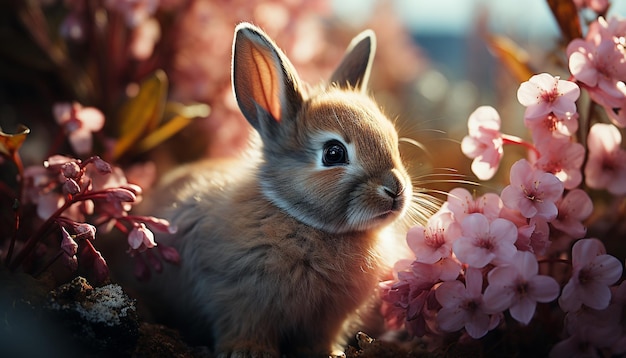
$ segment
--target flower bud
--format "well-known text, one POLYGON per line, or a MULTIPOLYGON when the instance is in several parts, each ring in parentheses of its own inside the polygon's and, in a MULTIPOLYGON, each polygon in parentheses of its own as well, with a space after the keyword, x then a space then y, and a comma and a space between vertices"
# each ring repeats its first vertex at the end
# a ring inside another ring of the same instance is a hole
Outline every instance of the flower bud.
POLYGON ((161 232, 168 233, 172 234, 176 232, 176 227, 170 224, 168 220, 151 216, 142 217, 138 218, 144 221, 148 224, 150 228, 157 230, 161 232))
POLYGON ((64 227, 61 227, 62 239, 61 244, 61 248, 69 257, 73 256, 77 253, 78 249, 78 245, 64 227))
POLYGON ((86 223, 77 223, 75 227, 74 228, 76 234, 76 238, 79 239, 85 239, 94 240, 95 238, 96 229, 93 225, 86 223))
POLYGON ((179 265, 180 263, 180 255, 177 250, 173 247, 161 245, 160 245, 156 248, 158 248, 159 252, 164 260, 172 264, 179 265))
POLYGON ((132 192, 136 195, 141 195, 143 191, 143 189, 138 185, 130 183, 129 183, 125 185, 124 188, 131 191, 132 192))
POLYGON ((61 165, 61 171, 64 177, 74 179, 78 177, 81 172, 81 169, 79 165, 75 162, 68 162, 61 165))
POLYGON ((107 190, 109 196, 109 200, 111 201, 126 202, 134 202, 136 199, 136 195, 132 192, 129 190, 121 188, 112 188, 107 190))
POLYGON ((96 278, 96 282, 101 283, 106 281, 109 277, 109 270, 108 265, 103 257, 99 251, 95 251, 96 255, 93 266, 95 278, 96 278))
POLYGON ((76 162, 80 163, 80 160, 67 157, 60 155, 54 155, 50 157, 45 161, 44 162, 44 167, 46 168, 50 168, 62 165, 66 163, 72 162, 76 162))
POLYGON ((94 164, 94 166, 98 172, 98 173, 103 174, 108 174, 112 172, 112 168, 110 164, 99 157, 95 156, 89 159, 94 164))
POLYGON ((128 242, 131 248, 136 250, 143 246, 143 247, 147 248, 151 248, 156 246, 154 239, 154 234, 147 228, 145 224, 140 223, 129 233, 128 238, 128 242))
POLYGON ((79 193, 80 191, 80 187, 76 182, 74 179, 68 178, 64 183, 62 187, 62 189, 65 194, 69 194, 73 195, 79 193))

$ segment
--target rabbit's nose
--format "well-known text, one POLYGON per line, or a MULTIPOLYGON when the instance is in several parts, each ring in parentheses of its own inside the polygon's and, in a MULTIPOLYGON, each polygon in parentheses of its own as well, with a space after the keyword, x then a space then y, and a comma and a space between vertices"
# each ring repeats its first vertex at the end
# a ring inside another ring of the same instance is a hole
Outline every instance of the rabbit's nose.
POLYGON ((393 169, 384 176, 382 186, 385 193, 390 197, 394 199, 402 195, 406 187, 402 173, 398 169, 393 169))

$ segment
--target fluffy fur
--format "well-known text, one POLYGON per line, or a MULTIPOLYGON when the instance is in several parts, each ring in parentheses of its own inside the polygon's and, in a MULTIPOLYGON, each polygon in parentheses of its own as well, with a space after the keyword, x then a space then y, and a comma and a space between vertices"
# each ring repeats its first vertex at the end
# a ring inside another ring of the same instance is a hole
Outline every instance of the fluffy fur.
POLYGON ((396 129, 365 91, 375 45, 373 32, 368 31, 356 37, 327 86, 307 94, 287 58, 261 30, 249 24, 241 24, 236 29, 233 50, 233 80, 234 92, 243 114, 257 131, 262 142, 240 160, 210 160, 181 168, 167 178, 158 191, 162 214, 179 228, 175 237, 161 238, 179 249, 183 262, 177 270, 168 269, 158 280, 153 298, 160 297, 178 322, 190 334, 213 347, 218 356, 233 357, 294 355, 299 356, 326 356, 344 340, 346 328, 370 300, 384 271, 380 255, 382 232, 404 215, 411 200, 411 182, 400 159, 396 129), (345 163, 328 165, 324 160, 324 149, 330 141, 344 145, 347 155, 345 163))

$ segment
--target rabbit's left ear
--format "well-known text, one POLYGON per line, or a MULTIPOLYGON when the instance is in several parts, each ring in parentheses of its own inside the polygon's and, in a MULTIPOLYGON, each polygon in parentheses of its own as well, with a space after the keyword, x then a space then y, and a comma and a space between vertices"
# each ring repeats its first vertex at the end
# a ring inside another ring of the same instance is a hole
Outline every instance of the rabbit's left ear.
POLYGON ((376 47, 376 40, 375 33, 371 30, 365 30, 354 38, 348 47, 342 61, 332 75, 330 81, 341 88, 346 89, 356 89, 364 92, 367 86, 369 78, 376 47))
POLYGON ((233 45, 232 81, 236 99, 242 112, 247 119, 263 136, 273 129, 279 127, 281 122, 293 121, 301 107, 303 99, 299 78, 293 66, 283 53, 263 31, 248 23, 242 23, 236 27, 233 45))

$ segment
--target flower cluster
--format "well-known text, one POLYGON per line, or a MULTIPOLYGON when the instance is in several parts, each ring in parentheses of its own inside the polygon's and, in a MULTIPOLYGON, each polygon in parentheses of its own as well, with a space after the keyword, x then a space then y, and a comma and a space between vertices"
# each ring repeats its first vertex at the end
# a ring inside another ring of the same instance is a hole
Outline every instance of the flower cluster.
POLYGON ((593 191, 605 190, 619 201, 626 192, 626 154, 622 146, 619 128, 626 127, 622 107, 626 102, 624 37, 626 33, 626 20, 599 18, 590 25, 586 39, 574 39, 567 48, 571 77, 568 81, 547 73, 536 74, 518 87, 517 100, 525 107, 524 124, 529 131, 532 142, 501 132, 501 119, 496 109, 489 106, 480 107, 471 114, 468 121, 469 134, 461 142, 462 153, 473 160, 471 169, 480 180, 489 180, 497 173, 504 154, 504 145, 520 145, 528 150, 528 157, 517 160, 510 168, 508 184, 498 194, 488 193, 480 196, 461 187, 451 190, 445 203, 425 224, 409 229, 406 239, 415 259, 398 261, 394 269, 395 279, 382 284, 383 311, 388 325, 394 328, 405 327, 414 336, 435 338, 459 331, 476 340, 494 330, 503 328, 511 320, 522 326, 529 325, 536 316, 540 303, 550 309, 557 308, 562 316, 563 333, 561 341, 553 342, 551 355, 558 357, 599 352, 616 355, 626 354, 626 323, 622 315, 625 306, 622 262, 607 252, 603 240, 588 236, 586 222, 594 212, 593 191), (582 117, 577 108, 582 89, 589 94, 589 106, 600 105, 607 117, 582 117))
MULTIPOLYGON (((72 271, 78 268, 78 256, 93 270, 96 282, 104 282, 108 277, 108 267, 100 252, 95 249, 91 242, 96 238, 96 226, 107 232, 112 226, 127 234, 130 254, 135 255, 157 246, 152 232, 146 225, 155 230, 171 233, 176 230, 166 220, 153 217, 128 214, 132 206, 140 201, 142 189, 136 185, 128 183, 125 176, 120 168, 113 167, 107 162, 96 156, 91 157, 84 161, 58 155, 50 157, 42 166, 34 166, 25 168, 23 178, 25 184, 22 205, 35 204, 37 214, 44 222, 25 243, 20 252, 13 260, 10 250, 7 256, 7 265, 11 268, 16 268, 22 264, 36 245, 50 234, 60 229, 59 249, 54 252, 49 263, 42 267, 46 268, 60 258, 72 271)), ((159 246, 162 259, 172 263, 178 263, 178 256, 173 248, 159 246)), ((46 249, 38 255, 47 256, 46 249)), ((158 270, 160 266, 154 265, 158 270)))

